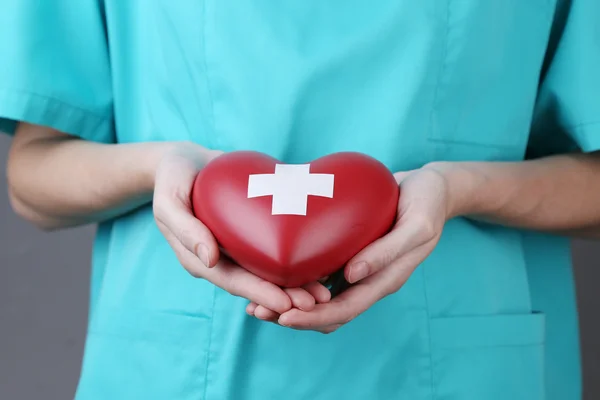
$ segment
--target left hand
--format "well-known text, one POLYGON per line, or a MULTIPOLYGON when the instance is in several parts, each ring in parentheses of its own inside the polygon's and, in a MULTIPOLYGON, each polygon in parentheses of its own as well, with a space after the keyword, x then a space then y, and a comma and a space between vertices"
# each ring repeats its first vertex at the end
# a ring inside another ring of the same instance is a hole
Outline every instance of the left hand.
POLYGON ((418 170, 394 174, 401 188, 396 225, 388 234, 368 246, 349 261, 344 271, 346 279, 352 286, 327 303, 317 305, 310 311, 304 311, 294 308, 280 315, 277 322, 281 325, 296 329, 318 331, 324 333, 331 333, 355 318, 381 299, 399 290, 417 267, 433 251, 439 240, 445 223, 452 215, 452 204, 449 187, 443 172, 433 167, 425 167, 418 170))

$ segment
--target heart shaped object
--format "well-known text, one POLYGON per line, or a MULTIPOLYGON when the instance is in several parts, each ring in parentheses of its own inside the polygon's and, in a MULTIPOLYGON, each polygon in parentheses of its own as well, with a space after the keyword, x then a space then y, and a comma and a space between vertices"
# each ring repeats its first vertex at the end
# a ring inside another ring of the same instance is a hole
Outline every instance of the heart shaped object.
POLYGON ((399 192, 399 188, 392 173, 379 161, 361 153, 345 152, 331 154, 306 164, 284 164, 265 154, 249 151, 238 151, 220 155, 203 168, 196 178, 192 193, 194 215, 211 230, 224 253, 244 268, 258 276, 282 287, 298 287, 330 275, 341 268, 356 254, 369 244, 388 232, 395 221, 399 192))

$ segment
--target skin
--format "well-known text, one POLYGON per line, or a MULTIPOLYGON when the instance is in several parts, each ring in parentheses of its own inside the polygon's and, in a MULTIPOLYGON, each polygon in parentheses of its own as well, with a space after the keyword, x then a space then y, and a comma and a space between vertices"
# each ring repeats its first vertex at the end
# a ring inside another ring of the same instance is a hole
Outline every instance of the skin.
POLYGON ((17 214, 44 230, 49 231, 105 221, 131 211, 152 201, 156 223, 186 270, 195 277, 205 279, 233 294, 245 298, 279 314, 292 309, 312 310, 316 303, 329 302, 330 292, 317 281, 302 288, 282 289, 255 276, 221 256, 216 241, 208 229, 193 216, 189 199, 194 178, 204 165, 222 152, 209 150, 191 143, 141 143, 108 145, 84 141, 49 128, 26 124, 19 124, 10 150, 7 168, 10 201, 17 214))
POLYGON ((379 300, 399 290, 411 274, 437 245, 447 220, 457 217, 465 217, 502 225, 589 238, 600 238, 600 154, 568 154, 521 162, 438 162, 428 164, 417 170, 398 172, 395 176, 401 188, 397 222, 390 233, 365 248, 348 263, 344 271, 346 279, 353 285, 331 301, 327 288, 317 282, 302 288, 284 290, 255 276, 221 256, 214 237, 191 213, 189 197, 193 179, 202 166, 220 153, 189 143, 146 143, 105 145, 83 141, 48 128, 21 124, 17 130, 8 161, 9 194, 14 210, 25 219, 47 231, 98 222, 119 216, 153 200, 156 223, 186 270, 195 277, 205 279, 235 295, 250 300, 246 312, 258 318, 292 328, 330 333, 351 321, 379 300))
POLYGON ((439 240, 445 224, 449 219, 460 216, 503 225, 589 238, 600 238, 600 154, 574 154, 516 163, 434 163, 415 171, 395 174, 402 190, 398 208, 398 218, 394 228, 388 235, 368 246, 351 260, 345 268, 345 278, 354 285, 327 304, 319 305, 309 312, 293 309, 278 316, 278 323, 292 328, 330 333, 351 321, 381 299, 399 290, 422 261, 433 251, 439 240))

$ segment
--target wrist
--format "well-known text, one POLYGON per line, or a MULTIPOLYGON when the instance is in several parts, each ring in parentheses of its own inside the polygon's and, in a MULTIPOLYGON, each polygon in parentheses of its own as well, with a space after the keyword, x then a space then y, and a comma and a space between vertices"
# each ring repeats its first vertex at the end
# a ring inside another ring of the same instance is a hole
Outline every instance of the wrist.
POLYGON ((479 174, 475 168, 469 167, 466 163, 456 162, 433 162, 424 166, 423 168, 434 171, 442 177, 446 185, 447 207, 446 213, 447 219, 480 213, 480 207, 479 204, 480 196, 478 192, 483 185, 485 179, 483 175, 479 174))
POLYGON ((144 186, 153 191, 155 184, 158 170, 163 163, 169 160, 178 160, 180 163, 183 159, 186 164, 189 164, 199 171, 209 162, 216 157, 223 153, 222 151, 209 149, 192 142, 184 141, 186 142, 165 142, 145 143, 147 152, 145 157, 146 162, 143 168, 144 186))
POLYGON ((148 192, 153 193, 155 185, 157 172, 160 164, 165 155, 169 152, 173 145, 172 143, 167 142, 163 143, 149 143, 146 161, 142 172, 143 180, 143 186, 148 192))
POLYGON ((153 193, 156 179, 156 175, 160 164, 164 157, 171 152, 179 145, 175 142, 150 142, 146 143, 134 144, 138 146, 139 154, 136 156, 132 154, 132 162, 137 163, 138 171, 140 178, 140 186, 143 192, 150 194, 153 193))

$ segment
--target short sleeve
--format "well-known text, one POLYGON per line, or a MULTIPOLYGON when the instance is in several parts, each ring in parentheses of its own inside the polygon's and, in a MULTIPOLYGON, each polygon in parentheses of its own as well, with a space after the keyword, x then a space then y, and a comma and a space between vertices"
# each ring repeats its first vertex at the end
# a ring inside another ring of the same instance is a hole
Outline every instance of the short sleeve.
POLYGON ((111 72, 102 0, 3 0, 0 15, 0 132, 13 133, 19 121, 51 127, 59 131, 89 140, 107 143, 114 142, 111 78, 111 72))
POLYGON ((579 150, 586 152, 600 150, 600 0, 558 0, 553 30, 551 34, 536 107, 530 144, 530 150, 534 153, 556 153, 579 150))

